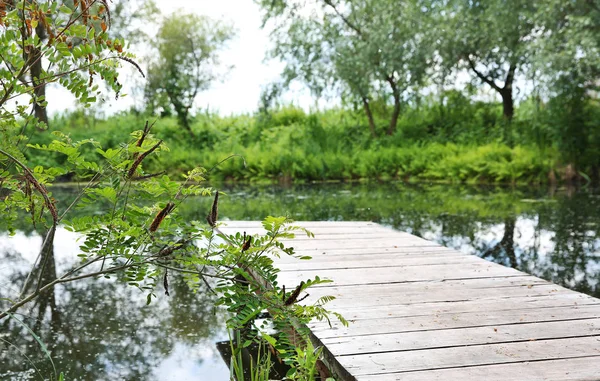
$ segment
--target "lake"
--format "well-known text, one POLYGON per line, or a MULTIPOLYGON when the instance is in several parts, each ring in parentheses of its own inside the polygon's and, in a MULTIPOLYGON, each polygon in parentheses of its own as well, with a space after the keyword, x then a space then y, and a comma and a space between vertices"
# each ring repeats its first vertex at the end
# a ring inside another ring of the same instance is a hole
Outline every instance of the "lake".
MULTIPOLYGON (((287 215, 296 220, 369 220, 431 240, 452 248, 512 267, 593 296, 600 297, 600 192, 591 189, 510 188, 390 183, 303 185, 287 187, 271 186, 228 185, 220 187, 225 194, 220 203, 220 219, 259 220, 269 215, 287 215)), ((228 371, 214 344, 228 338, 223 326, 224 318, 213 308, 211 294, 202 289, 196 293, 189 292, 184 282, 175 278, 172 282, 170 298, 157 291, 158 299, 146 307, 146 295, 115 280, 96 279, 58 286, 35 303, 22 308, 16 317, 34 330, 35 337, 15 319, 0 322, 0 380, 40 380, 53 374, 53 366, 36 338, 44 343, 58 371, 65 371, 66 380, 227 380, 228 371)), ((41 234, 25 226, 13 236, 0 230, 0 298, 21 287, 42 242, 41 234)), ((60 228, 54 249, 57 270, 68 267, 77 260, 78 247, 77 236, 60 228)), ((190 219, 204 220, 212 199, 188 199, 180 209, 190 219)), ((53 189, 54 197, 59 201, 73 198, 74 188, 58 187, 53 189)))

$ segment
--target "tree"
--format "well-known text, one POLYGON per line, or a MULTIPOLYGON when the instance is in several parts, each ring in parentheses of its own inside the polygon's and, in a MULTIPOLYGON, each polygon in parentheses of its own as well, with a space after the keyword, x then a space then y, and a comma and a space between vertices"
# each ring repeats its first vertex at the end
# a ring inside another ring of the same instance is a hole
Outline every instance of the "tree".
POLYGON ((362 104, 368 119, 371 132, 374 136, 376 127, 371 106, 372 99, 378 95, 391 102, 392 108, 386 133, 391 136, 395 131, 402 104, 413 90, 421 86, 430 63, 433 51, 427 41, 429 34, 423 21, 426 1, 418 0, 397 1, 389 0, 336 1, 330 0, 318 1, 313 8, 294 1, 276 1, 264 0, 259 3, 265 11, 264 20, 275 22, 274 34, 276 45, 271 54, 284 60, 287 64, 284 74, 288 82, 294 79, 299 79, 306 83, 314 93, 319 94, 328 89, 336 89, 362 104))
POLYGON ((583 80, 577 83, 589 90, 597 90, 600 86, 598 79, 600 75, 600 40, 598 36, 600 32, 600 2, 593 0, 577 0, 566 2, 558 0, 548 0, 544 7, 540 7, 536 16, 537 21, 540 26, 541 36, 537 41, 536 48, 538 53, 535 62, 535 69, 540 71, 545 80, 550 84, 563 74, 570 75, 576 74, 583 80))
MULTIPOLYGON (((270 255, 282 252, 294 256, 293 250, 279 241, 291 237, 296 229, 312 235, 304 229, 290 225, 290 219, 269 217, 263 222, 267 235, 224 235, 219 231, 218 208, 219 193, 200 186, 206 172, 198 167, 187 174, 183 183, 144 170, 148 157, 164 151, 163 141, 150 134, 152 125, 146 125, 117 147, 105 149, 92 138, 75 142, 68 136, 54 130, 55 140, 46 145, 28 144, 30 138, 24 134, 29 125, 44 125, 35 115, 36 107, 45 106, 44 96, 37 93, 39 87, 56 81, 71 91, 81 103, 92 104, 99 92, 96 80, 103 79, 118 94, 121 88, 117 72, 120 62, 129 62, 139 69, 132 56, 124 51, 123 43, 108 36, 109 20, 98 15, 109 14, 106 0, 69 2, 24 0, 10 2, 0 1, 0 188, 2 194, 0 226, 7 226, 9 232, 22 222, 41 227, 46 233, 33 267, 25 277, 20 291, 10 287, 0 299, 0 325, 7 326, 9 320, 21 322, 14 314, 20 309, 40 301, 39 317, 43 316, 49 307, 57 325, 61 318, 54 295, 54 286, 87 279, 116 277, 145 293, 148 303, 157 296, 157 286, 169 296, 170 275, 180 275, 196 291, 204 284, 230 314, 227 325, 230 330, 242 330, 266 308, 272 311, 274 322, 280 326, 304 326, 312 319, 328 319, 329 312, 322 306, 334 297, 325 296, 309 306, 297 305, 299 293, 312 286, 329 282, 318 277, 301 282, 294 290, 280 288, 275 281, 278 272, 270 255), (55 234, 59 225, 81 236, 79 252, 70 268, 58 270, 55 265, 54 250, 55 234), (180 214, 178 208, 187 197, 214 194, 214 200, 205 221, 191 221, 180 214), (76 179, 86 179, 78 194, 68 203, 57 203, 49 189, 57 176, 73 174, 76 179), (55 167, 41 165, 31 168, 24 153, 28 148, 66 157, 65 163, 55 167), (91 204, 101 209, 99 213, 76 214, 91 204), (83 155, 84 147, 91 147, 97 155, 91 158, 83 155), (11 104, 11 100, 19 100, 29 96, 32 100, 27 104, 11 104), (33 77, 24 78, 37 65, 33 77), (43 32, 36 31, 42 24, 43 32)), ((195 40, 191 28, 199 23, 189 23, 185 41, 173 41, 172 74, 188 67, 184 64, 196 56, 214 60, 214 52, 210 49, 226 39, 221 29, 205 30, 202 41, 195 40), (174 42, 184 42, 192 48, 180 50, 174 42), (200 42, 205 51, 193 48, 200 42)), ((270 340, 284 353, 293 353, 290 342, 283 333, 282 341, 270 340)), ((241 343, 264 340, 252 329, 241 343)), ((170 30, 181 26, 165 24, 161 31, 170 30)), ((64 379, 53 367, 52 379, 64 379)), ((308 332, 302 331, 301 336, 308 341, 308 332)), ((168 53, 168 47, 163 45, 163 53, 168 53)), ((303 368, 296 360, 295 367, 303 368)))
POLYGON ((163 20, 153 44, 158 52, 157 56, 150 64, 148 70, 148 79, 145 91, 147 106, 151 111, 161 107, 166 114, 173 112, 177 115, 180 125, 193 136, 190 124, 190 111, 199 92, 208 88, 214 80, 219 77, 219 52, 227 41, 234 36, 232 28, 220 22, 212 20, 206 17, 178 12, 167 17, 163 20))
POLYGON ((600 178, 600 169, 597 158, 599 153, 600 135, 598 120, 594 115, 592 103, 600 88, 600 13, 600 5, 599 1, 579 0, 566 2, 555 0, 551 0, 537 13, 537 19, 541 29, 540 37, 536 42, 536 58, 533 66, 540 79, 540 83, 544 90, 551 98, 548 104, 550 112, 549 125, 553 126, 556 142, 563 159, 573 170, 565 174, 566 180, 572 180, 579 170, 591 170, 592 177, 600 178))
POLYGON ((514 91, 513 87, 516 75, 530 63, 532 50, 530 46, 536 35, 538 27, 535 21, 536 9, 540 2, 535 1, 521 0, 502 1, 498 0, 475 1, 465 0, 451 0, 447 1, 436 1, 433 8, 438 27, 437 49, 442 61, 442 66, 451 69, 467 69, 479 80, 487 85, 502 98, 504 118, 509 122, 514 118, 514 91))
MULTIPOLYGON (((93 77, 105 77, 113 88, 120 86, 112 80, 114 75, 105 71, 115 65, 106 65, 106 59, 101 57, 101 53, 109 52, 120 53, 122 46, 118 40, 111 40, 105 32, 110 24, 110 15, 105 1, 96 0, 77 2, 70 1, 58 2, 27 0, 22 1, 11 0, 0 2, 0 26, 4 26, 0 66, 5 72, 19 81, 19 87, 3 75, 4 85, 0 107, 4 107, 7 101, 23 93, 24 89, 32 89, 25 93, 31 97, 32 113, 38 123, 39 129, 49 124, 46 109, 46 87, 48 83, 56 82, 67 83, 66 76, 71 77, 69 91, 84 91, 86 96, 97 90, 93 86, 93 77), (71 70, 74 68, 86 68, 89 75, 84 75, 85 70, 71 70), (69 60, 73 67, 62 66, 69 60), (89 83, 86 90, 82 88, 84 81, 89 83), (47 68, 43 67, 46 59, 50 62, 47 68), (14 53, 18 51, 23 52, 18 58, 14 53), (16 37, 21 37, 21 42, 17 43, 16 37), (65 57, 65 61, 58 58, 65 57)), ((82 101, 87 104, 85 95, 82 101)))

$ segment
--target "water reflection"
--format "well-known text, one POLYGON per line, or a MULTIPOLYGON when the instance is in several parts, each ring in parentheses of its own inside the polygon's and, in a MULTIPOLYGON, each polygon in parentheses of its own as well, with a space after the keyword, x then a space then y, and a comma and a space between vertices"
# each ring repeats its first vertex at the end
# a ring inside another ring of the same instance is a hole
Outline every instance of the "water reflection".
MULTIPOLYGON (((600 196, 593 190, 568 191, 540 189, 511 189, 460 187, 444 185, 405 185, 393 184, 340 184, 306 185, 287 188, 264 186, 223 186, 225 193, 220 206, 220 216, 230 219, 258 220, 270 215, 288 215, 297 220, 371 220, 436 241, 444 245, 527 272, 600 298, 600 196)), ((33 305, 20 311, 22 317, 49 346, 57 367, 67 371, 69 380, 158 380, 226 379, 228 372, 215 350, 214 343, 224 337, 218 316, 213 313, 210 296, 207 292, 190 293, 183 282, 173 279, 171 297, 161 297, 149 307, 145 307, 145 295, 117 282, 100 279, 58 286, 33 305)), ((0 340, 0 379, 36 379, 32 363, 44 374, 49 374, 51 367, 32 337, 19 324, 2 322, 0 338, 12 342, 13 347, 0 340), (31 358, 31 363, 24 358, 23 353, 31 358)), ((41 240, 40 235, 25 224, 14 238, 0 232, 0 294, 6 295, 8 288, 20 289, 41 240)), ((51 279, 70 265, 77 252, 76 238, 59 228, 57 242, 45 280, 51 279)), ((203 219, 211 203, 209 199, 191 199, 179 209, 190 219, 203 219)), ((54 189, 54 198, 67 201, 74 194, 68 189, 54 189)), ((77 213, 94 212, 88 209, 77 213)))
MULTIPOLYGON (((146 297, 137 290, 115 281, 103 279, 87 280, 56 286, 40 296, 35 302, 22 308, 17 316, 31 328, 51 353, 56 368, 65 372, 67 380, 194 380, 201 374, 210 379, 226 379, 228 372, 214 348, 214 342, 224 337, 219 317, 213 309, 212 295, 202 289, 193 294, 181 279, 173 277, 170 297, 161 297, 150 306, 146 306, 146 297)), ((15 320, 5 320, 0 325, 0 380, 44 379, 53 373, 53 367, 34 337, 15 320)), ((25 270, 31 262, 13 250, 6 250, 10 239, 2 235, 5 249, 0 255, 4 271, 8 260, 20 271, 13 271, 9 279, 11 287, 20 289, 25 283, 25 270)), ((69 263, 56 264, 54 252, 42 278, 46 284, 56 278, 56 267, 68 267, 69 263)))
MULTIPOLYGON (((286 214, 297 220, 370 220, 435 241, 464 252, 481 256, 488 260, 510 266, 576 290, 600 297, 600 196, 596 190, 525 188, 470 187, 461 186, 387 183, 389 184, 340 184, 306 185, 287 188, 231 186, 224 188, 229 197, 223 198, 221 213, 231 219, 257 220, 271 214, 286 214)), ((187 206, 191 217, 198 217, 195 211, 207 209, 209 201, 194 200, 187 206)))

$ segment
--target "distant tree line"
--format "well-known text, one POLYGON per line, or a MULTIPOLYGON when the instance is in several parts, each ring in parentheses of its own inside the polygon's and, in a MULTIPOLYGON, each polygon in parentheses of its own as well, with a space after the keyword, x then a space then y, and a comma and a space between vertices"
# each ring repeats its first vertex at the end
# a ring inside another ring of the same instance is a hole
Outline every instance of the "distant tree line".
POLYGON ((475 85, 487 87, 498 94, 502 101, 504 118, 510 122, 514 116, 516 76, 537 80, 535 90, 550 96, 574 91, 578 88, 597 89, 600 69, 600 2, 596 0, 490 0, 482 1, 460 0, 319 0, 308 3, 292 0, 260 0, 264 14, 264 23, 272 25, 275 44, 271 54, 284 60, 287 65, 283 77, 288 82, 295 79, 303 81, 317 94, 336 88, 344 97, 361 103, 374 128, 370 103, 375 99, 384 98, 392 105, 387 134, 393 134, 403 104, 428 86, 452 83, 456 74, 461 71, 469 72, 475 85))

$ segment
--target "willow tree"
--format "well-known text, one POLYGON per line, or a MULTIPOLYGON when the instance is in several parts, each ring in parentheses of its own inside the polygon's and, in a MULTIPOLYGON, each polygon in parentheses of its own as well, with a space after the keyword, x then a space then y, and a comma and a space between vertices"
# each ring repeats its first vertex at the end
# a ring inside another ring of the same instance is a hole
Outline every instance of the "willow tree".
POLYGON ((320 0, 308 4, 292 0, 261 0, 260 4, 265 12, 264 23, 272 22, 275 26, 273 34, 276 44, 271 54, 287 63, 284 76, 287 81, 298 79, 306 84, 318 96, 324 91, 333 89, 362 102, 373 135, 376 127, 370 103, 373 98, 379 96, 390 101, 392 107, 386 132, 389 136, 395 132, 402 104, 414 89, 421 86, 425 72, 430 63, 432 53, 431 44, 426 42, 428 34, 426 15, 428 1, 414 0, 401 1, 385 0, 336 1, 332 0, 320 0))
POLYGON ((512 121, 514 114, 514 88, 515 76, 531 62, 532 55, 531 44, 535 39, 539 27, 536 23, 536 11, 539 1, 521 0, 508 0, 504 1, 494 0, 479 1, 461 0, 435 1, 433 9, 439 28, 436 27, 438 52, 446 68, 468 70, 477 79, 488 86, 502 98, 503 114, 507 121, 512 121))
POLYGON ((539 10, 538 22, 542 27, 541 37, 536 44, 537 52, 534 67, 544 89, 550 96, 549 108, 552 114, 550 120, 564 162, 572 167, 572 174, 580 170, 585 170, 594 177, 600 178, 600 165, 597 159, 600 154, 600 127, 598 123, 598 117, 594 115, 593 107, 589 107, 594 98, 598 96, 600 88, 600 1, 577 0, 571 1, 548 0, 545 7, 539 10))
POLYGON ((151 111, 161 107, 165 114, 175 113, 181 126, 193 135, 190 125, 190 111, 199 92, 205 90, 222 74, 219 68, 219 52, 233 35, 232 28, 219 21, 215 21, 203 16, 178 12, 164 18, 153 43, 158 53, 148 66, 148 78, 145 90, 145 95, 147 106, 151 111))

